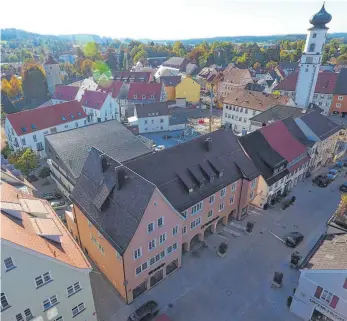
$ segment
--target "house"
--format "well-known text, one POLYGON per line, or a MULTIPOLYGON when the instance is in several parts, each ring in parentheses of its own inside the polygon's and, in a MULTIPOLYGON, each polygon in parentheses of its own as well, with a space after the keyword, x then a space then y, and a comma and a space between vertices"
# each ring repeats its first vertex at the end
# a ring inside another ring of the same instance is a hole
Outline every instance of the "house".
POLYGON ((284 77, 286 77, 291 73, 298 70, 299 64, 296 62, 280 62, 277 67, 281 72, 282 73, 283 71, 284 77))
POLYGON ((167 60, 160 66, 162 66, 167 68, 176 69, 181 72, 184 72, 189 62, 189 60, 185 58, 179 57, 172 57, 167 60))
POLYGON ((129 83, 135 82, 144 83, 150 83, 152 80, 152 76, 151 72, 133 72, 123 71, 119 71, 114 74, 114 80, 129 83))
POLYGON ((167 100, 175 100, 176 98, 176 87, 181 81, 182 76, 164 76, 160 77, 160 84, 161 82, 164 86, 167 98, 167 100))
POLYGON ((115 120, 94 124, 81 128, 72 131, 68 131, 51 135, 45 136, 45 150, 48 158, 47 162, 50 168, 52 179, 56 182, 59 189, 66 197, 69 197, 81 172, 83 165, 87 158, 89 150, 93 147, 117 159, 122 162, 145 155, 152 152, 141 140, 129 131, 126 127, 115 120))
POLYGON ((188 59, 180 57, 172 57, 160 65, 155 75, 155 79, 160 79, 161 76, 175 76, 182 75, 182 73, 186 73, 190 74, 198 67, 194 64, 190 64, 188 59))
POLYGON ((300 275, 290 308, 290 311, 305 320, 347 320, 347 230, 342 231, 342 229, 336 233, 327 233, 316 249, 313 249, 313 255, 308 259, 300 270, 300 275))
POLYGON ((300 108, 296 107, 289 106, 283 105, 276 105, 256 115, 250 119, 250 127, 249 131, 253 132, 254 131, 277 121, 283 120, 291 117, 295 118, 300 116, 306 112, 310 112, 310 109, 304 110, 300 108))
POLYGON ((332 114, 338 114, 341 116, 345 116, 347 112, 347 68, 343 68, 339 73, 337 79, 336 85, 333 92, 333 99, 331 104, 329 113, 332 114))
POLYGON ((88 320, 97 321, 90 279, 92 268, 84 254, 57 215, 47 201, 39 199, 20 191, 6 183, 1 182, 1 255, 2 259, 1 270, 1 312, 2 320, 61 320, 88 320))
MULTIPOLYGON (((324 72, 319 72, 317 81, 313 97, 313 103, 323 109, 323 114, 328 115, 331 104, 333 97, 334 90, 336 85, 338 74, 327 71, 322 71, 324 72)), ((295 72, 290 73, 287 77, 274 88, 274 90, 279 91, 281 95, 288 96, 294 99, 295 93, 296 84, 298 77, 298 71, 293 71, 295 72)))
POLYGON ((72 101, 49 106, 20 112, 7 115, 5 122, 5 131, 10 148, 16 151, 26 148, 30 148, 34 151, 37 151, 40 157, 45 157, 45 136, 49 134, 56 133, 80 127, 86 126, 88 123, 88 118, 80 103, 76 101, 72 101))
POLYGON ((164 131, 169 131, 169 113, 168 102, 157 102, 159 103, 141 104, 135 104, 134 116, 127 119, 131 125, 137 125, 138 131, 140 134, 144 133, 164 131))
POLYGON ((222 80, 218 82, 216 90, 217 98, 221 101, 230 94, 233 88, 244 88, 248 83, 252 83, 253 79, 249 69, 241 69, 231 66, 233 65, 229 65, 223 72, 223 76, 222 80))
POLYGON ((176 85, 175 90, 176 95, 176 99, 185 99, 187 103, 193 104, 197 104, 200 100, 200 84, 199 84, 194 80, 190 77, 186 77, 181 80, 181 82, 176 85))
MULTIPOLYGON (((74 100, 76 100, 77 95, 80 89, 80 88, 73 86, 63 85, 59 85, 55 87, 55 91, 53 95, 52 96, 52 104, 56 104, 74 100)), ((41 107, 45 107, 43 106, 41 105, 41 107)))
POLYGON ((166 100, 166 95, 164 85, 159 83, 141 83, 133 82, 129 84, 129 89, 127 97, 128 103, 144 103, 161 102, 166 100))
POLYGON ((231 127, 235 132, 240 133, 243 131, 250 131, 251 127, 251 118, 278 104, 289 105, 293 104, 292 99, 288 97, 269 94, 262 93, 257 91, 252 91, 241 88, 232 88, 230 91, 228 96, 223 100, 223 110, 222 123, 231 127))
POLYGON ((230 218, 240 219, 247 215, 249 205, 257 186, 258 171, 242 149, 234 135, 230 132, 219 130, 159 152, 121 163, 94 149, 90 151, 72 195, 73 203, 73 219, 67 221, 82 247, 86 249, 92 259, 128 304, 181 266, 183 252, 188 251, 209 232, 216 232, 217 226, 226 224, 230 218))
POLYGON ((88 116, 90 122, 101 122, 113 119, 120 121, 120 109, 118 104, 115 99, 112 98, 111 94, 105 92, 99 91, 95 91, 85 90, 80 102, 85 112, 88 116))
POLYGON ((6 168, 6 164, 4 167, 4 164, 7 160, 8 165, 13 165, 8 163, 7 159, 1 158, 1 181, 10 185, 18 190, 28 194, 33 195, 33 191, 36 191, 36 189, 31 183, 27 181, 19 170, 15 169, 11 171, 10 169, 6 168), (19 171, 20 175, 16 175, 19 171))

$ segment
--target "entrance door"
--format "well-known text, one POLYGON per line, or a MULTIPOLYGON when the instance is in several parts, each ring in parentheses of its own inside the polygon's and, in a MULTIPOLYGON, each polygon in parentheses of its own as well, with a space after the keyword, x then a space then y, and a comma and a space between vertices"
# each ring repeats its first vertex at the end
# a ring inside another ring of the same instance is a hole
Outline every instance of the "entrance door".
POLYGON ((323 314, 319 311, 315 309, 314 309, 313 313, 311 317, 311 321, 333 321, 333 319, 329 318, 329 317, 323 314))
POLYGON ((137 298, 139 296, 147 290, 147 282, 144 282, 142 283, 137 287, 133 290, 133 299, 137 298))
POLYGON ((176 259, 166 266, 166 275, 170 274, 172 272, 178 268, 178 259, 176 259))
POLYGON ((162 269, 158 271, 150 278, 150 285, 151 287, 158 283, 159 281, 163 279, 163 269, 162 269))

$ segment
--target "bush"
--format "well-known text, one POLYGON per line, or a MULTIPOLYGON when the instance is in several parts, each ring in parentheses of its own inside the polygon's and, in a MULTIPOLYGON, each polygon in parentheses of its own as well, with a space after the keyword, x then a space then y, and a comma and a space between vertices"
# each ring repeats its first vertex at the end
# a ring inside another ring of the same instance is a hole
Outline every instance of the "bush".
POLYGON ((1 152, 5 159, 8 159, 9 155, 14 151, 12 150, 11 150, 7 142, 6 145, 2 150, 1 152))
POLYGON ((227 252, 228 246, 226 243, 222 242, 219 246, 219 248, 218 252, 221 254, 225 254, 227 252))
POLYGON ((50 171, 49 167, 45 166, 46 167, 43 167, 40 171, 38 175, 41 178, 46 178, 50 176, 50 171))
POLYGON ((290 296, 287 298, 287 304, 288 308, 290 308, 293 298, 294 297, 290 296))

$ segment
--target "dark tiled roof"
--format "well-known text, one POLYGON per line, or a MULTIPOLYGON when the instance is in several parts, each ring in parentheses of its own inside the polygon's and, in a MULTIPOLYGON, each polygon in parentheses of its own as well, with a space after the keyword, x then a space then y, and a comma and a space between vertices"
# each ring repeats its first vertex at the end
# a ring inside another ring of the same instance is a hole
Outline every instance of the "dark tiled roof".
MULTIPOLYGON (((86 127, 71 130, 51 135, 46 136, 47 141, 59 158, 70 171, 74 178, 78 178, 88 154, 89 149, 95 147, 100 150, 121 162, 135 158, 151 152, 147 146, 130 131, 116 120, 111 120, 106 122, 90 125, 86 127)), ((46 153, 51 156, 47 147, 46 153)))
POLYGON ((151 155, 145 156, 132 161, 126 162, 125 165, 143 177, 156 185, 167 199, 178 211, 182 211, 200 201, 213 193, 245 176, 245 178, 251 180, 259 175, 259 171, 243 151, 234 134, 229 131, 219 130, 209 134, 201 136, 197 138, 151 155), (209 152, 205 146, 207 137, 212 139, 212 145, 209 152), (215 177, 212 182, 206 178, 213 174, 215 177), (218 173, 222 168, 225 172, 219 178, 218 173), (200 188, 200 180, 203 184, 200 188), (189 193, 190 188, 193 190, 189 193))
POLYGON ((297 117, 302 115, 303 109, 300 108, 283 105, 275 105, 267 110, 255 116, 250 119, 252 121, 261 122, 259 123, 266 124, 273 123, 273 122, 285 119, 289 117, 297 117))
POLYGON ((298 63, 296 62, 280 62, 279 65, 280 68, 283 69, 296 70, 298 67, 298 63))
POLYGON ((269 185, 271 185, 285 176, 290 172, 286 169, 273 177, 273 172, 274 168, 279 166, 286 165, 288 162, 278 153, 271 147, 265 138, 260 131, 255 131, 251 133, 246 135, 239 138, 241 144, 258 169, 259 169, 262 175, 269 185))
POLYGON ((114 76, 114 80, 122 81, 129 82, 127 81, 138 82, 149 83, 151 78, 151 72, 137 72, 119 71, 121 72, 116 72, 114 76))
POLYGON ((309 147, 313 146, 315 142, 308 139, 305 135, 292 117, 288 117, 290 118, 287 118, 282 121, 283 123, 291 134, 294 137, 300 142, 304 145, 309 147))
POLYGON ((320 140, 324 140, 337 132, 342 129, 341 126, 336 123, 328 118, 322 115, 317 111, 316 111, 309 113, 302 116, 300 118, 319 138, 320 140))
POLYGON ((245 87, 246 90, 248 90, 262 92, 264 91, 264 87, 262 85, 255 83, 248 83, 245 87))
POLYGON ((347 68, 343 68, 338 75, 338 76, 334 92, 334 94, 345 95, 347 95, 347 68))
POLYGON ((160 116, 165 116, 169 114, 168 103, 169 102, 157 102, 159 103, 139 104, 135 104, 136 111, 138 119, 139 118, 153 117, 160 116))
POLYGON ((136 231, 153 193, 155 189, 154 185, 106 155, 101 156, 103 153, 93 148, 89 153, 87 158, 72 194, 72 199, 87 217, 97 228, 104 237, 113 245, 120 254, 124 253, 136 231))
POLYGON ((161 76, 160 78, 160 82, 164 84, 164 86, 171 86, 175 87, 177 84, 181 82, 181 76, 161 76))
POLYGON ((180 70, 185 70, 186 67, 189 61, 185 58, 179 57, 172 57, 170 58, 161 65, 164 66, 174 68, 176 68, 180 70))

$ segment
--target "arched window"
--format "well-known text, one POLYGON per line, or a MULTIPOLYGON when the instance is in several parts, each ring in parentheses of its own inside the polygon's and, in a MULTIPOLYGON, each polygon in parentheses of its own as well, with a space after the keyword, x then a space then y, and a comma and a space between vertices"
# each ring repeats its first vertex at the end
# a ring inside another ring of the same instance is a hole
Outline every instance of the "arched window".
POLYGON ((315 48, 315 44, 313 43, 311 43, 309 47, 309 52, 314 52, 315 48))
POLYGON ((313 35, 313 38, 316 38, 317 34, 315 32, 313 35))

